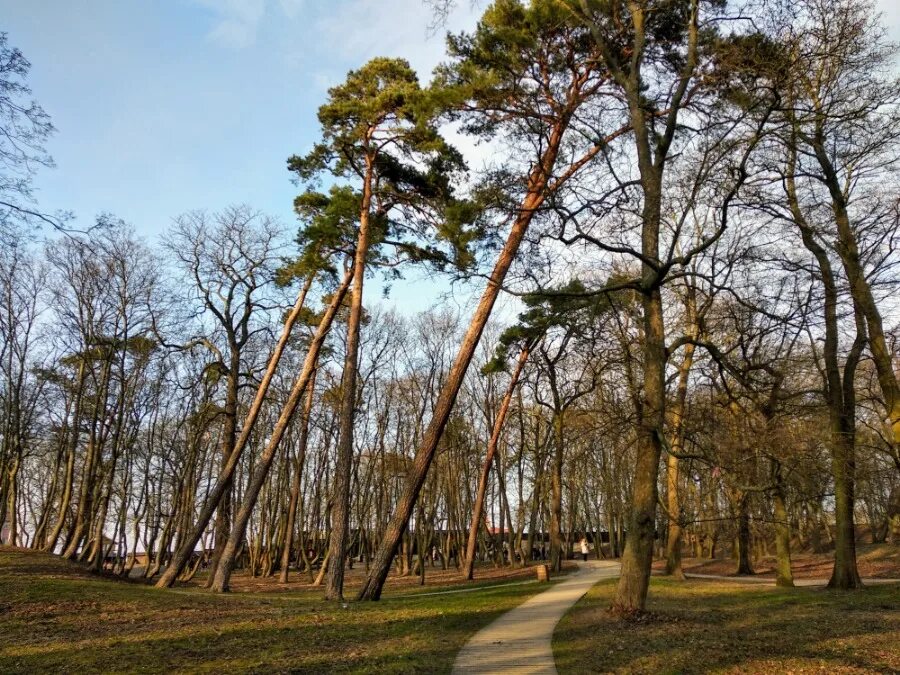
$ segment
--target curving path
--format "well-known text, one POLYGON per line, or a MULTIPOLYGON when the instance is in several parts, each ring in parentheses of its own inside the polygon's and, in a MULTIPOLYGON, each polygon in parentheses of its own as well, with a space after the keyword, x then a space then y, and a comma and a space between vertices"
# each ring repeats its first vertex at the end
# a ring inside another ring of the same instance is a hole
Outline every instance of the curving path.
POLYGON ((531 598, 518 607, 506 613, 477 633, 467 642, 457 656, 452 671, 457 674, 482 673, 556 674, 551 642, 555 626, 569 608, 600 580, 617 577, 620 567, 618 562, 602 561, 579 562, 579 570, 545 591, 531 598))

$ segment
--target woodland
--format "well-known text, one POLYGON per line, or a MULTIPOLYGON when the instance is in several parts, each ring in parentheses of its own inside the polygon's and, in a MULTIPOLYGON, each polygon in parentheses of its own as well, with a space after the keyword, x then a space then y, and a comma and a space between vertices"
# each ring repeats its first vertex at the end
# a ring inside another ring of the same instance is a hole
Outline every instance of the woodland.
MULTIPOLYGON (((858 547, 900 544, 900 274, 900 83, 897 50, 872 4, 863 0, 494 0, 471 32, 447 35, 444 62, 432 73, 418 73, 402 58, 375 57, 329 89, 318 110, 319 140, 312 148, 285 148, 286 178, 296 183, 295 222, 284 223, 246 204, 210 204, 174 217, 152 242, 111 213, 88 225, 45 209, 32 188, 36 172, 52 171, 53 122, 28 89, 29 62, 9 33, 0 38, 0 543, 80 562, 92 570, 165 589, 190 583, 224 594, 241 578, 312 586, 322 601, 376 601, 394 580, 449 573, 467 583, 492 569, 545 563, 558 574, 584 537, 593 557, 621 560, 621 577, 598 600, 616 616, 639 617, 647 608, 652 569, 682 581, 685 559, 725 560, 736 575, 750 575, 770 556, 777 585, 793 587, 797 555, 827 554, 829 588, 862 589, 858 547), (377 285, 423 274, 465 302, 438 301, 428 312, 403 312, 377 285)), ((453 2, 432 2, 436 22, 454 10, 453 2)))

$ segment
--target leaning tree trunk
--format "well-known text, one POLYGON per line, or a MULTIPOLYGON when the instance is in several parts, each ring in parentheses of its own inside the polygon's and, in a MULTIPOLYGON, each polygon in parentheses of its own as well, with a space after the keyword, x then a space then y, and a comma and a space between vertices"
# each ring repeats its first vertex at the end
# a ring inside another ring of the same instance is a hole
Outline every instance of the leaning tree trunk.
MULTIPOLYGON (((284 325, 282 333, 270 359, 244 423, 241 433, 227 462, 221 469, 215 484, 209 494, 198 519, 193 528, 184 538, 165 571, 157 582, 155 587, 162 588, 172 586, 185 567, 230 483, 241 455, 253 430, 269 387, 283 352, 286 347, 293 327, 305 303, 306 296, 314 278, 312 273, 307 279, 301 292, 284 325)), ((344 283, 348 283, 352 272, 348 270, 344 283)), ((323 325, 320 321, 317 337, 323 325)), ((330 320, 325 332, 330 327, 330 320)))
MULTIPOLYGON (((226 383, 226 395, 224 407, 224 419, 220 452, 222 468, 228 465, 232 456, 236 452, 239 381, 241 369, 240 352, 237 346, 232 344, 226 383)), ((209 587, 212 577, 212 573, 217 567, 224 547, 230 534, 233 486, 233 475, 229 475, 224 484, 222 494, 218 501, 215 517, 214 529, 213 554, 209 564, 210 575, 205 586, 209 587)))
POLYGON ((46 540, 43 550, 47 552, 53 552, 56 546, 67 517, 73 491, 74 475, 74 469, 81 423, 83 395, 86 376, 85 358, 81 358, 79 365, 78 376, 76 383, 74 410, 70 430, 70 435, 66 440, 66 465, 62 496, 60 501, 59 510, 56 522, 46 540))
POLYGON ((270 439, 256 465, 244 495, 244 500, 239 510, 211 585, 213 591, 224 592, 228 591, 230 576, 246 532, 246 527, 272 464, 274 457, 306 388, 310 384, 320 351, 335 316, 341 306, 352 276, 349 271, 342 284, 334 294, 325 313, 321 319, 314 338, 309 347, 301 372, 295 381, 292 389, 273 430, 270 439))
POLYGON ((516 366, 503 399, 494 424, 479 482, 470 526, 462 569, 462 577, 467 580, 473 580, 474 561, 477 542, 477 535, 482 516, 486 491, 491 467, 511 402, 512 397, 529 354, 529 346, 525 345, 520 352, 516 366))
MULTIPOLYGON (((302 476, 308 442, 309 423, 312 405, 314 400, 316 371, 314 369, 307 387, 307 396, 304 406, 300 431, 298 454, 295 471, 292 481, 291 493, 285 528, 279 582, 287 584, 298 507, 301 496, 302 476)), ((299 548, 303 549, 303 544, 301 540, 299 548)))
POLYGON ((620 130, 593 146, 582 156, 570 164, 551 185, 550 179, 554 169, 565 132, 578 105, 582 102, 580 84, 571 86, 568 92, 568 106, 554 122, 539 160, 529 172, 525 194, 511 227, 505 244, 498 257, 447 378, 436 401, 432 418, 419 444, 404 486, 403 492, 374 557, 372 567, 358 595, 359 599, 375 600, 379 599, 393 559, 411 516, 469 365, 509 269, 532 220, 547 198, 602 150, 611 138, 625 131, 620 130))
POLYGON ((545 202, 545 188, 559 149, 563 128, 555 128, 540 166, 535 167, 529 178, 528 191, 499 256, 460 347, 450 372, 437 400, 432 418, 413 459, 403 492, 373 560, 373 565, 358 595, 358 599, 375 600, 379 599, 393 559, 411 515, 471 360, 500 291, 503 282, 536 211, 545 202))
POLYGON ((340 422, 335 471, 330 549, 332 553, 331 566, 326 577, 325 600, 343 600, 343 586, 346 554, 349 536, 350 490, 354 440, 354 426, 359 353, 360 328, 362 320, 364 282, 369 241, 369 213, 372 196, 373 165, 374 157, 367 156, 360 215, 360 224, 354 262, 354 274, 351 292, 350 311, 347 326, 346 348, 341 389, 340 422))

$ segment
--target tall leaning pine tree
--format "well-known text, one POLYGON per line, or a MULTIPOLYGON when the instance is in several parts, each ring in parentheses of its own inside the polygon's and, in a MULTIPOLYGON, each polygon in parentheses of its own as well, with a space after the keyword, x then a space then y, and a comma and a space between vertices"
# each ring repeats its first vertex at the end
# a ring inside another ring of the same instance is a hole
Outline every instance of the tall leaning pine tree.
POLYGON ((346 347, 341 388, 340 417, 333 500, 329 566, 325 592, 326 600, 343 599, 344 563, 349 540, 350 487, 354 442, 354 415, 357 401, 360 330, 363 319, 363 288, 368 264, 376 258, 382 245, 391 245, 414 259, 427 258, 435 249, 417 247, 429 223, 434 225, 433 207, 450 197, 449 176, 462 167, 459 154, 443 140, 437 130, 430 93, 420 87, 416 74, 404 59, 376 58, 349 74, 345 82, 329 90, 329 99, 318 111, 323 138, 306 157, 293 157, 288 164, 304 180, 324 173, 349 184, 358 203, 358 226, 354 251, 354 269, 346 328, 346 347))
POLYGON ((598 50, 586 28, 555 0, 534 0, 526 4, 517 0, 497 0, 486 10, 474 33, 448 37, 449 62, 440 68, 435 86, 447 93, 469 134, 507 144, 506 163, 499 173, 510 193, 509 203, 516 205, 504 214, 508 219, 499 227, 508 232, 436 402, 431 419, 418 446, 401 494, 358 597, 367 600, 379 599, 392 562, 417 501, 469 365, 505 279, 531 223, 547 203, 615 138, 625 132, 626 128, 607 128, 602 102, 608 77, 598 50))

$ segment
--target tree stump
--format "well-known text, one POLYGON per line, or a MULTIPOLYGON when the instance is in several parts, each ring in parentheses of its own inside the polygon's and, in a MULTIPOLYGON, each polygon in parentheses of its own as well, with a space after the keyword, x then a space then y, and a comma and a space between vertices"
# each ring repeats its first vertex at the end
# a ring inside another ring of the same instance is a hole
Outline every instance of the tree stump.
POLYGON ((547 582, 550 580, 549 567, 547 564, 540 564, 536 566, 537 581, 542 582, 547 582))

